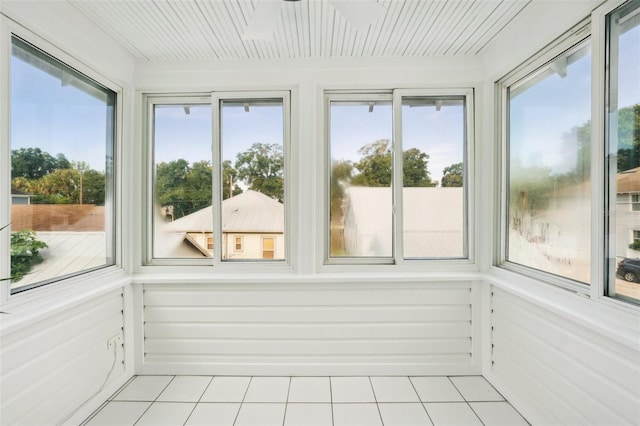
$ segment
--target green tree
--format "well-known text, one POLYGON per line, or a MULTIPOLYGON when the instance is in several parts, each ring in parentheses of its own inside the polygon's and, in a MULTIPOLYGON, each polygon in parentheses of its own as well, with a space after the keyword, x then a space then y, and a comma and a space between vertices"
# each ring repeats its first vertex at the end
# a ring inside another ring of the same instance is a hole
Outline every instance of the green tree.
POLYGON ((38 179, 57 169, 66 169, 70 167, 70 163, 63 154, 59 154, 55 157, 39 148, 21 148, 16 150, 11 150, 11 165, 12 169, 11 174, 12 179, 19 177, 31 179, 38 179))
POLYGON ((354 168, 360 173, 353 177, 351 183, 358 186, 377 187, 386 187, 391 185, 392 174, 391 171, 391 152, 389 148, 389 139, 382 139, 363 146, 357 151, 361 156, 360 160, 354 164, 354 168))
POLYGON ((83 189, 82 191, 84 204, 92 204, 102 206, 105 204, 106 178, 104 172, 97 171, 92 169, 86 170, 83 175, 83 189))
POLYGON ((618 172, 632 169, 640 166, 640 103, 631 107, 623 108, 618 111, 618 153, 617 164, 618 172))
MULTIPOLYGON (((358 152, 363 157, 352 166, 360 173, 352 177, 351 184, 360 186, 377 187, 387 187, 391 185, 392 175, 392 157, 390 147, 390 141, 387 139, 382 139, 366 145, 360 148, 358 152)), ((425 153, 416 148, 411 148, 403 151, 403 185, 406 187, 421 187, 434 186, 430 178, 428 168, 428 162, 429 156, 425 153)))
POLYGON ((199 161, 190 166, 186 160, 178 159, 167 163, 163 162, 158 164, 156 168, 156 184, 155 189, 157 202, 164 206, 170 205, 174 206, 174 213, 176 218, 187 215, 212 204, 212 168, 209 161, 199 161))
POLYGON ((238 154, 236 158, 235 168, 238 173, 237 177, 246 184, 249 189, 257 191, 283 202, 284 198, 284 158, 282 145, 272 144, 255 143, 248 150, 238 154))
POLYGON ((463 163, 459 162, 451 165, 443 169, 443 175, 441 183, 442 187, 463 187, 463 163))
POLYGON ((80 174, 77 170, 66 168, 68 169, 57 169, 47 174, 34 182, 33 188, 35 189, 34 194, 38 194, 31 200, 36 204, 78 204, 80 196, 80 174))
POLYGON ((427 187, 434 186, 427 168, 429 156, 425 153, 416 148, 411 148, 403 151, 403 187, 427 187))

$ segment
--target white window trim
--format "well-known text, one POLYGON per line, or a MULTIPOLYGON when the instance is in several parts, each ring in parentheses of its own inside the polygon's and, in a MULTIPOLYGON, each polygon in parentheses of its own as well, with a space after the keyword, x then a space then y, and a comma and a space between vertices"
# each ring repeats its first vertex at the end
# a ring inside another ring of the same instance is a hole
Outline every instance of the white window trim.
POLYGON ((322 153, 320 166, 323 176, 319 190, 321 195, 322 225, 316 235, 318 251, 322 256, 318 256, 317 272, 369 272, 373 270, 390 271, 424 271, 432 268, 441 270, 444 265, 450 266, 475 265, 475 251, 474 226, 475 222, 474 181, 474 141, 475 131, 474 88, 453 88, 409 89, 335 90, 327 89, 322 92, 322 110, 324 115, 319 118, 323 126, 322 141, 322 153), (403 254, 402 209, 401 166, 402 162, 401 119, 401 99, 408 96, 463 96, 465 100, 465 138, 463 150, 464 173, 464 206, 463 245, 464 255, 460 258, 443 258, 405 259, 403 254), (330 250, 329 213, 330 199, 330 143, 329 139, 330 129, 330 105, 332 101, 391 101, 393 112, 392 148, 393 168, 392 186, 393 190, 392 213, 392 257, 333 258, 329 256, 330 250))
MULTIPOLYGON (((157 258, 153 258, 153 240, 155 220, 155 215, 153 211, 155 175, 154 158, 154 113, 156 105, 210 105, 210 97, 206 92, 186 95, 176 94, 175 96, 162 94, 158 95, 144 95, 145 112, 144 117, 144 133, 143 137, 146 142, 144 154, 145 162, 144 187, 145 213, 144 228, 143 265, 163 265, 167 266, 176 265, 189 265, 194 266, 211 264, 210 260, 205 258, 199 259, 157 258)), ((214 248, 216 243, 214 239, 214 248)))
MULTIPOLYGON (((226 92, 212 92, 211 97, 213 120, 213 164, 222 164, 221 150, 222 144, 220 131, 221 125, 220 102, 225 100, 244 99, 256 100, 263 99, 282 99, 283 119, 284 188, 284 207, 285 211, 284 218, 285 260, 250 260, 234 261, 230 259, 222 260, 220 250, 214 254, 213 261, 214 266, 219 267, 231 264, 236 265, 241 264, 245 265, 258 264, 264 268, 279 268, 291 266, 292 244, 291 226, 293 198, 293 194, 290 182, 294 181, 291 171, 292 158, 291 153, 291 91, 240 91, 226 92)), ((222 247, 222 220, 221 209, 214 209, 214 247, 222 247)), ((213 199, 222 202, 222 195, 221 170, 213 175, 213 199)))
MULTIPOLYGON (((504 191, 506 184, 506 176, 504 168, 506 161, 506 147, 505 143, 506 127, 505 113, 506 95, 503 84, 510 84, 535 68, 535 64, 545 63, 585 37, 583 26, 590 24, 592 65, 592 118, 591 144, 599 149, 592 149, 591 158, 592 201, 591 206, 592 219, 591 234, 591 258, 597 260, 591 263, 591 282, 589 286, 580 286, 576 290, 575 283, 571 282, 566 285, 554 275, 550 275, 527 268, 518 268, 516 264, 505 268, 504 259, 505 213, 506 209, 504 194, 498 195, 497 202, 500 213, 494 221, 494 264, 487 279, 491 281, 497 279, 503 286, 511 291, 520 292, 520 285, 513 286, 514 279, 520 284, 527 284, 527 291, 536 298, 548 299, 547 290, 559 291, 556 295, 560 298, 567 298, 565 305, 572 311, 586 306, 581 301, 571 298, 571 293, 562 291, 567 290, 596 302, 598 306, 608 311, 609 316, 622 319, 616 327, 629 323, 629 314, 636 315, 640 311, 640 307, 605 295, 606 284, 604 263, 605 255, 605 208, 605 171, 603 166, 605 162, 605 154, 602 137, 605 133, 605 111, 606 63, 605 59, 606 47, 606 16, 628 0, 611 0, 600 6, 590 16, 572 29, 509 73, 495 84, 495 105, 496 129, 500 142, 498 146, 496 161, 501 165, 496 177, 496 185, 504 191), (550 284, 545 289, 540 284, 550 284), (517 279, 513 274, 521 275, 517 279)), ((591 316, 587 314, 583 317, 590 320, 591 316)))
MULTIPOLYGON (((615 0, 607 2, 593 12, 592 16, 593 36, 592 91, 593 104, 592 111, 592 146, 599 147, 604 143, 605 149, 600 149, 592 155, 592 174, 597 172, 599 187, 594 189, 594 198, 598 196, 598 204, 592 206, 592 210, 598 217, 615 221, 615 216, 606 214, 607 205, 616 206, 616 194, 608 194, 608 188, 614 186, 616 177, 609 175, 609 167, 618 167, 613 165, 606 165, 607 158, 606 153, 610 144, 607 114, 609 103, 609 73, 612 66, 609 62, 607 39, 607 16, 629 1, 626 0, 615 0), (605 135, 603 140, 599 140, 599 135, 605 135)), ((608 278, 614 277, 617 264, 615 252, 615 244, 609 244, 605 236, 613 232, 615 237, 615 222, 611 225, 602 220, 597 220, 593 227, 600 239, 598 246, 592 248, 592 256, 598 255, 597 259, 603 259, 597 264, 598 280, 592 283, 590 297, 603 303, 624 309, 630 309, 640 313, 640 306, 639 301, 630 299, 623 296, 616 297, 615 282, 611 283, 608 278)), ((633 211, 633 196, 631 196, 631 203, 630 210, 633 211)), ((615 161, 616 156, 607 156, 611 161, 615 161)))
MULTIPOLYGON (((145 173, 145 218, 153 217, 153 187, 154 183, 153 156, 153 111, 155 105, 207 104, 212 106, 212 164, 221 164, 221 149, 220 128, 220 114, 219 105, 221 100, 246 99, 283 99, 283 108, 285 199, 285 227, 284 234, 286 259, 273 261, 220 259, 221 252, 215 253, 215 247, 222 247, 222 221, 220 209, 213 209, 214 258, 153 258, 153 222, 146 219, 142 267, 138 270, 142 273, 161 274, 184 273, 184 266, 199 266, 198 271, 205 274, 218 273, 224 274, 241 272, 248 273, 281 273, 293 271, 298 259, 297 252, 292 248, 297 234, 294 194, 297 194, 297 186, 294 177, 294 148, 291 142, 293 111, 292 104, 293 90, 252 90, 250 91, 223 91, 188 93, 147 93, 142 95, 145 107, 144 139, 146 148, 145 157, 146 168, 145 173)), ((213 173, 213 205, 222 202, 221 183, 221 170, 217 173, 213 173)))
MULTIPOLYGON (((508 119, 508 103, 509 88, 515 85, 520 86, 530 79, 534 79, 538 73, 546 67, 551 67, 556 57, 580 48, 583 43, 587 43, 591 36, 590 27, 590 21, 587 19, 579 24, 509 73, 496 83, 496 115, 498 119, 498 133, 499 137, 498 160, 499 167, 498 178, 498 188, 500 188, 499 203, 499 223, 496 224, 494 232, 498 235, 495 251, 495 264, 505 269, 582 294, 588 293, 589 289, 588 285, 544 271, 507 261, 508 214, 508 136, 509 132, 508 119)), ((592 182, 597 178, 592 174, 592 182)), ((590 243, 594 245, 594 235, 590 243)), ((592 59, 594 54, 592 49, 592 59)))
MULTIPOLYGON (((105 226, 113 226, 111 241, 106 244, 113 244, 114 254, 113 265, 107 265, 57 278, 38 286, 12 294, 9 280, 0 281, 0 306, 17 306, 30 303, 30 301, 41 300, 45 294, 52 304, 58 299, 59 289, 73 288, 76 293, 84 293, 87 288, 87 282, 92 281, 92 285, 96 284, 94 278, 102 282, 100 277, 121 276, 123 272, 123 203, 122 186, 124 165, 122 143, 124 128, 124 120, 123 109, 125 88, 51 42, 1 14, 0 15, 0 67, 8 71, 0 81, 0 126, 3 130, 0 134, 0 153, 8 153, 1 156, 0 169, 7 171, 0 174, 0 199, 10 200, 10 121, 10 100, 11 84, 10 73, 12 37, 15 36, 28 43, 115 93, 116 97, 114 121, 113 160, 113 206, 112 211, 113 221, 105 226)), ((7 228, 0 233, 0 277, 8 277, 10 273, 10 230, 7 228)), ((0 210, 0 224, 10 223, 10 202, 6 202, 0 210)))

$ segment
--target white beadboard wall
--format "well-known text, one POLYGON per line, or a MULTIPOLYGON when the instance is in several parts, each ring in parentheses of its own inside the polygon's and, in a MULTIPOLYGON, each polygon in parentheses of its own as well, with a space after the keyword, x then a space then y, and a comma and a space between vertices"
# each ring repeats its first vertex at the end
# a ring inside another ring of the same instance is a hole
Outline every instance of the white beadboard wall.
POLYGON ((492 287, 491 306, 491 324, 492 364, 489 378, 511 390, 507 395, 512 402, 521 401, 528 406, 523 412, 533 424, 556 425, 640 425, 640 351, 617 342, 607 336, 532 303, 503 289, 492 287))
POLYGON ((104 382, 105 386, 124 380, 123 347, 117 347, 117 357, 114 365, 114 353, 107 348, 107 339, 123 331, 123 290, 116 290, 14 331, 2 332, 2 345, 0 351, 0 372, 1 404, 0 425, 33 425, 58 424, 96 395, 104 382), (114 369, 107 380, 112 364, 114 369))
POLYGON ((481 366, 473 351, 475 335, 471 320, 475 313, 473 281, 439 283, 376 283, 338 284, 334 283, 240 284, 146 284, 143 291, 144 351, 142 364, 137 369, 141 374, 302 375, 430 374, 479 374, 481 366))

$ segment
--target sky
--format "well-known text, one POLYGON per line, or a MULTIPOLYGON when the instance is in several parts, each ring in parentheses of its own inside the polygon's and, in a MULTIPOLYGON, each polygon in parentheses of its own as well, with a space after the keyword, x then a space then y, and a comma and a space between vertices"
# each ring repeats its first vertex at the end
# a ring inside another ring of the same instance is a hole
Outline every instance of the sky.
POLYGON ((85 161, 95 170, 105 171, 107 111, 106 103, 72 86, 62 86, 60 79, 43 72, 19 59, 12 57, 12 72, 11 149, 38 147, 54 156, 62 152, 69 161, 85 161))
MULTIPOLYGON (((464 135, 463 106, 443 106, 438 112, 434 106, 411 107, 402 105, 402 135, 403 151, 412 148, 417 148, 430 156, 427 167, 432 180, 441 181, 443 168, 463 161, 464 135)), ((381 139, 392 139, 393 128, 391 103, 375 104, 371 113, 367 101, 359 105, 336 102, 331 106, 331 142, 330 151, 332 160, 349 160, 356 163, 362 156, 357 151, 363 146, 381 139)))
MULTIPOLYGON (((581 58, 568 66, 566 78, 561 77, 556 73, 552 74, 520 94, 511 99, 510 120, 511 141, 510 150, 511 159, 517 161, 526 166, 547 166, 555 173, 564 173, 569 171, 576 165, 575 148, 575 139, 571 140, 566 137, 573 127, 581 126, 591 119, 591 75, 590 70, 591 54, 581 58)), ((640 36, 640 26, 621 35, 619 51, 620 70, 619 83, 619 109, 640 103, 640 36)))

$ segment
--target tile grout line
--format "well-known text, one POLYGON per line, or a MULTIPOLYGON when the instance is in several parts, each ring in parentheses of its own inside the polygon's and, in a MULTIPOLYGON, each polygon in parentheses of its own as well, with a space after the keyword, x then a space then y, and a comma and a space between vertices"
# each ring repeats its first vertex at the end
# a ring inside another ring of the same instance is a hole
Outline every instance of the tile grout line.
POLYGON ((151 403, 144 411, 136 420, 133 424, 132 426, 135 426, 151 407, 154 403, 155 404, 157 400, 160 396, 168 387, 175 379, 175 374, 167 384, 151 403))
POLYGON ((329 381, 330 399, 331 406, 330 404, 331 414, 331 425, 333 426, 335 425, 334 410, 333 392, 332 387, 332 376, 328 376, 329 381))
MULTIPOLYGON (((466 402, 467 400, 460 390, 458 388, 451 378, 451 376, 446 376, 447 378, 454 388, 462 398, 464 402, 465 401, 466 402)), ((460 377, 462 376, 458 376, 456 377, 460 377)))
POLYGON ((375 391, 372 380, 371 376, 368 376, 368 377, 372 391, 374 398, 374 399, 381 423, 382 426, 384 426, 384 421, 382 417, 380 408, 375 391))
POLYGON ((209 382, 205 387, 202 393, 196 402, 193 408, 185 420, 185 423, 184 421, 183 426, 187 424, 188 422, 193 413, 200 402, 207 389, 208 389, 211 384, 214 377, 215 376, 211 376, 211 378, 209 382))
POLYGON ((250 387, 254 376, 250 376, 249 382, 246 389, 242 399, 240 402, 240 407, 239 405, 238 410, 234 419, 233 424, 234 426, 237 422, 239 415, 240 412, 242 408, 250 387))
POLYGON ((421 404, 423 409, 427 415, 428 418, 432 425, 435 425, 425 405, 425 403, 422 399, 415 386, 415 385, 411 379, 411 377, 407 376, 414 390, 418 396, 418 398, 421 404))
POLYGON ((292 377, 290 375, 289 379, 289 383, 288 386, 287 395, 285 401, 285 408, 283 417, 282 421, 282 425, 284 426, 285 424, 287 411, 289 400, 291 388, 292 381, 292 377))

